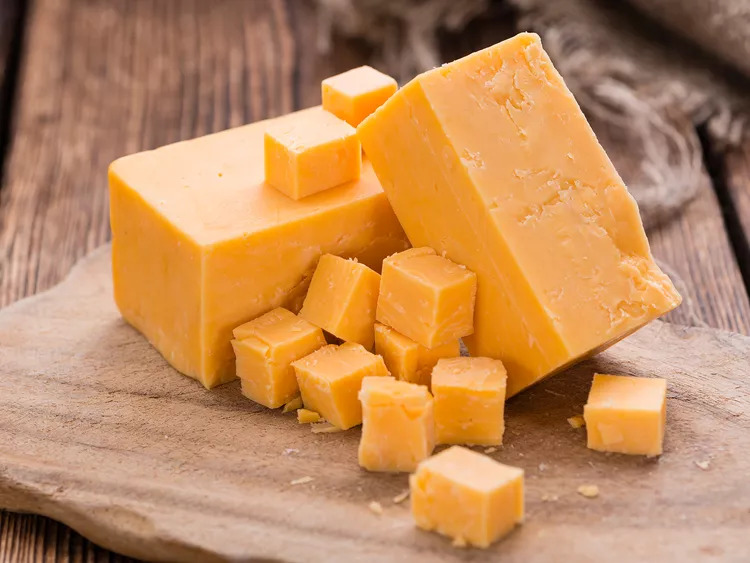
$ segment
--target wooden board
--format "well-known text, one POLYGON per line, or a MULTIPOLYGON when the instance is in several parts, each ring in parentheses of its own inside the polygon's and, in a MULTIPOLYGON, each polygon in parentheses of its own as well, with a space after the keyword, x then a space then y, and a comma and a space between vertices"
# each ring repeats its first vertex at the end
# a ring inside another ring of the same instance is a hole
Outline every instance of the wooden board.
MULTIPOLYGON (((110 255, 106 247, 82 263, 65 283, 49 292, 11 306, 0 312, 0 445, 0 504, 14 510, 37 512, 61 520, 102 545, 129 555, 158 560, 222 560, 257 559, 327 561, 333 552, 342 560, 386 558, 390 561, 472 561, 478 552, 452 549, 448 540, 414 529, 406 504, 394 505, 391 499, 407 487, 406 475, 371 474, 359 469, 355 460, 359 430, 317 436, 291 416, 264 409, 243 398, 236 383, 209 391, 171 369, 140 335, 121 320, 111 300, 110 255), (367 509, 373 499, 384 504, 382 517, 367 509), (311 476, 310 483, 293 485, 294 479, 311 476)), ((750 527, 750 378, 750 338, 723 332, 655 323, 594 360, 554 378, 508 402, 506 445, 491 457, 526 469, 528 522, 491 551, 505 561, 548 561, 560 553, 609 554, 608 561, 656 560, 684 561, 711 554, 738 561, 750 558, 747 531, 750 527), (571 429, 565 418, 581 412, 593 370, 640 375, 659 375, 669 378, 668 429, 664 455, 659 459, 599 454, 585 448, 585 431, 571 429), (579 484, 598 484, 602 496, 589 501, 575 492, 579 484), (709 462, 705 471, 695 463, 709 462)))

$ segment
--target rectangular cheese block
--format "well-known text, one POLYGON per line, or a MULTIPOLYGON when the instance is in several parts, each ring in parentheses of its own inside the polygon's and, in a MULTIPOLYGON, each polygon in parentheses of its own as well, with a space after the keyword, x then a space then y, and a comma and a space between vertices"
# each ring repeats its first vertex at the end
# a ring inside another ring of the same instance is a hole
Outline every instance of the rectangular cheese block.
POLYGON ((300 395, 292 362, 309 354, 326 344, 322 330, 287 310, 282 308, 277 308, 257 318, 234 329, 233 334, 236 338, 231 341, 236 358, 236 372, 241 381, 242 393, 251 400, 270 408, 278 408, 300 395))
MULTIPOLYGON (((298 312, 317 261, 324 252, 358 259, 363 263, 378 270, 384 257, 407 247, 408 243, 368 162, 364 162, 361 179, 294 202, 263 182, 263 137, 270 120, 128 156, 113 162, 109 169, 114 297, 124 319, 144 334, 176 369, 210 387, 235 378, 234 355, 230 344, 232 329, 279 306, 298 312)), ((298 113, 278 119, 293 119, 298 113)), ((303 112, 323 111, 316 107, 303 112)))
POLYGON ((432 390, 435 406, 436 439, 439 444, 501 445, 504 431, 504 408, 506 393, 506 370, 500 360, 478 357, 460 357, 439 360, 432 373, 432 390))
POLYGON ((397 82, 391 77, 380 72, 370 66, 361 66, 322 80, 321 87, 322 107, 346 122, 355 127, 390 97, 397 89, 397 82))
POLYGON ((474 273, 436 253, 432 248, 412 248, 389 257, 383 261, 381 282, 376 317, 379 322, 391 327, 427 348, 435 348, 455 341, 472 333, 476 290, 476 277, 474 273))
POLYGON ((347 342, 341 345, 328 345, 293 363, 303 402, 306 408, 316 411, 329 422, 338 428, 347 429, 360 424, 362 420, 362 409, 358 396, 363 378, 370 376, 384 377, 389 375, 381 357, 371 353, 359 344, 347 342))
POLYGON ((433 399, 425 386, 397 380, 391 377, 368 377, 363 380, 359 396, 362 406, 362 433, 358 451, 359 465, 370 471, 387 472, 410 472, 415 470, 419 462, 431 455, 435 444, 433 405, 433 399))
POLYGON ((414 519, 419 527, 429 531, 433 530, 454 539, 456 545, 470 545, 485 548, 508 533, 524 519, 523 469, 502 464, 484 455, 460 446, 453 446, 420 463, 416 472, 410 478, 411 506, 414 519))
POLYGON ((430 387, 432 370, 440 358, 448 358, 460 356, 460 344, 459 339, 432 349, 423 346, 381 323, 376 323, 375 328, 375 352, 382 356, 390 373, 397 379, 430 387))
POLYGON ((325 330, 341 340, 358 343, 369 350, 373 348, 375 315, 380 283, 380 275, 366 265, 354 260, 327 254, 322 256, 313 276, 300 313, 301 317, 325 330))
POLYGON ((476 273, 478 282, 473 335, 464 339, 472 355, 500 358, 508 371, 508 395, 512 395, 544 377, 611 344, 680 304, 680 296, 653 260, 635 202, 597 140, 578 105, 534 34, 523 34, 423 74, 404 86, 358 127, 358 136, 413 246, 429 246, 476 273))
POLYGON ((600 451, 639 455, 656 456, 662 453, 666 421, 666 380, 659 378, 634 377, 602 374, 595 374, 584 411, 587 435, 587 444, 589 448, 600 451))

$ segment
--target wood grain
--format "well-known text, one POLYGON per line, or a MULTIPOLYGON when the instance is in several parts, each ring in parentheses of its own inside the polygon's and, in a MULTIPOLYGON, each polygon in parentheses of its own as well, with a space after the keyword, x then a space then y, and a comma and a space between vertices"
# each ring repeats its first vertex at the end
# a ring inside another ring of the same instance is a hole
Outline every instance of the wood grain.
POLYGON ((750 138, 741 145, 725 152, 723 156, 723 178, 728 197, 727 205, 737 228, 733 235, 738 240, 735 240, 735 247, 747 286, 750 291, 750 138))
MULTIPOLYGON (((360 429, 318 436, 289 416, 245 400, 235 382, 210 391, 173 370, 145 340, 121 319, 111 297, 110 254, 106 246, 78 265, 69 279, 53 290, 0 311, 0 362, 6 368, 0 383, 0 440, 3 462, 0 472, 0 503, 15 509, 37 511, 61 520, 116 551, 152 560, 238 560, 329 561, 333 552, 339 560, 442 561, 477 561, 477 551, 452 549, 447 539, 415 529, 406 503, 395 506, 391 499, 407 487, 407 475, 369 474, 355 462, 360 429), (374 499, 385 507, 384 515, 376 515, 367 508, 374 499), (295 485, 293 480, 310 475, 310 483, 295 485)), ((738 562, 750 558, 746 533, 750 523, 750 454, 749 338, 709 329, 694 329, 656 322, 594 359, 549 380, 508 402, 504 445, 491 457, 526 469, 526 524, 481 556, 508 561, 549 561, 562 554, 608 554, 608 561, 660 560, 675 561, 695 560, 709 552, 738 562), (585 432, 568 426, 567 417, 581 412, 594 371, 666 377, 669 381, 668 430, 664 454, 659 459, 601 454, 585 448, 585 432), (576 493, 577 486, 590 483, 600 487, 601 497, 590 501, 576 493)))

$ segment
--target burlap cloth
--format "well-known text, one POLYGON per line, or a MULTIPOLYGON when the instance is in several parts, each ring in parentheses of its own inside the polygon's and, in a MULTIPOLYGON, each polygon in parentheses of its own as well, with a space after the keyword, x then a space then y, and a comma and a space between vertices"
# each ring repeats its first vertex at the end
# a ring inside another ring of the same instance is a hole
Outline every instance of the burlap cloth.
POLYGON ((475 18, 486 17, 499 4, 512 6, 516 30, 536 31, 600 136, 626 136, 623 144, 632 148, 625 157, 636 166, 623 166, 625 179, 638 202, 647 228, 667 219, 694 197, 699 185, 702 150, 698 132, 702 132, 716 150, 739 143, 750 135, 750 0, 631 0, 627 2, 587 0, 505 0, 492 6, 489 0, 320 0, 319 50, 328 50, 332 33, 363 38, 375 47, 375 63, 403 81, 442 62, 437 39, 438 30, 459 31, 475 18))

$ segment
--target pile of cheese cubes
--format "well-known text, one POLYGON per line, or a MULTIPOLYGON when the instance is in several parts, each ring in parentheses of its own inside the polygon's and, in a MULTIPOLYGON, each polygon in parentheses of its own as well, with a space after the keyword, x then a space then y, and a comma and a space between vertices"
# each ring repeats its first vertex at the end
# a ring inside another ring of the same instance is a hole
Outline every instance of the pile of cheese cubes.
MULTIPOLYGON (((486 547, 523 520, 523 469, 503 465, 462 445, 500 446, 503 438, 507 372, 499 359, 460 356, 460 339, 473 333, 477 275, 425 246, 394 254, 383 261, 381 274, 352 259, 326 254, 321 257, 299 315, 279 307, 234 329, 232 342, 243 395, 267 407, 297 410, 300 422, 326 421, 341 431, 362 424, 358 464, 370 471, 413 473, 410 480, 413 516, 420 527, 453 537, 457 542, 486 547), (431 458, 436 443, 454 445, 431 458)), ((265 182, 296 200, 358 178, 363 154, 354 128, 396 91, 396 81, 366 66, 323 81, 323 112, 308 113, 265 132, 265 182)), ((660 455, 665 409, 665 385, 663 380, 596 375, 585 413, 589 447, 599 450, 660 455)))

